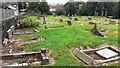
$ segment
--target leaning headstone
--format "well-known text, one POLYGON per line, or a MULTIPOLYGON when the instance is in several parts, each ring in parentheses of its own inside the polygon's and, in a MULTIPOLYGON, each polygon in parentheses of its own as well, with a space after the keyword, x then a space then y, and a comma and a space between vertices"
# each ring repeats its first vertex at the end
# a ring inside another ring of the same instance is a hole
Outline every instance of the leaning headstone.
POLYGON ((89 22, 89 24, 96 24, 93 22, 89 22))
POLYGON ((72 25, 71 21, 68 21, 68 25, 71 26, 72 25))
POLYGON ((13 25, 10 27, 12 31, 12 33, 15 33, 15 26, 13 25))
POLYGON ((74 18, 74 21, 78 21, 78 18, 74 18))
POLYGON ((112 20, 111 21, 110 19, 109 24, 116 24, 116 21, 112 20))
POLYGON ((88 20, 92 20, 92 18, 88 17, 88 20))
POLYGON ((45 15, 43 18, 43 24, 46 24, 45 15))
POLYGON ((94 28, 91 29, 91 33, 98 36, 104 37, 104 35, 103 35, 99 32, 97 28, 97 24, 94 24, 94 28))
POLYGON ((10 28, 7 32, 8 34, 8 38, 11 38, 12 36, 12 30, 10 28))
POLYGON ((70 14, 67 15, 69 19, 70 15, 70 14))

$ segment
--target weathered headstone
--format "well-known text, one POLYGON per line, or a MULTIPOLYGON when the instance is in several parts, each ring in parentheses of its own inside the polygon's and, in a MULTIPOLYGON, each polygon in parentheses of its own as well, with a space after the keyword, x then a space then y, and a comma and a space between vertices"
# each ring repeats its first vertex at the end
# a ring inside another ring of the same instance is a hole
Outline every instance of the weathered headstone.
POLYGON ((92 20, 92 18, 88 17, 88 20, 92 20))
POLYGON ((71 21, 68 21, 68 25, 71 26, 72 25, 71 21))
POLYGON ((46 54, 46 49, 44 47, 42 50, 41 48, 41 53, 46 54))
POLYGON ((47 25, 45 25, 45 29, 48 29, 47 25))
POLYGON ((97 24, 94 24, 94 28, 91 29, 91 33, 98 36, 104 37, 104 35, 103 35, 99 32, 97 28, 97 24))
POLYGON ((74 18, 74 21, 78 21, 78 18, 74 18))
POLYGON ((15 33, 15 26, 13 25, 10 27, 12 31, 12 33, 15 33))
POLYGON ((68 19, 73 19, 71 17, 68 19))
POLYGON ((63 22, 63 19, 58 20, 61 22, 63 22))
POLYGON ((70 14, 67 15, 69 19, 70 15, 70 14))
POLYGON ((89 22, 89 24, 96 24, 93 22, 89 22))
POLYGON ((43 20, 43 24, 46 24, 46 20, 44 15, 43 20))
POLYGON ((3 44, 7 45, 6 44, 8 43, 9 39, 5 38, 3 42, 3 44))
POLYGON ((11 38, 12 36, 12 30, 10 28, 7 32, 8 34, 8 38, 11 38))

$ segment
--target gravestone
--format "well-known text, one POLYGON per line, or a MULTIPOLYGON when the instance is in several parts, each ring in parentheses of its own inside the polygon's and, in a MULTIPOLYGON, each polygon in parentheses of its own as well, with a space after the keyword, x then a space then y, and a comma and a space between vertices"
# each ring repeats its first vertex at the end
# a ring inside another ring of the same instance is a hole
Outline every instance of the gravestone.
POLYGON ((37 19, 40 19, 40 16, 37 16, 37 19))
POLYGON ((13 25, 10 27, 12 31, 12 33, 15 33, 15 26, 13 25))
POLYGON ((43 24, 46 24, 46 20, 44 15, 43 18, 43 24))
POLYGON ((68 25, 71 26, 72 25, 71 21, 68 21, 68 25))
POLYGON ((70 17, 69 19, 71 20, 73 18, 70 17))
POLYGON ((41 53, 46 54, 46 49, 44 47, 42 50, 41 48, 41 53))
POLYGON ((45 25, 45 29, 48 29, 47 25, 45 25))
POLYGON ((96 24, 93 22, 89 22, 89 24, 96 24))
POLYGON ((88 20, 92 20, 92 18, 88 17, 88 20))
POLYGON ((116 24, 116 21, 112 20, 109 20, 109 24, 116 24))
POLYGON ((94 24, 94 28, 92 28, 90 32, 95 35, 103 37, 105 36, 103 35, 99 32, 97 28, 97 24, 94 24))
POLYGON ((3 44, 7 45, 6 44, 8 43, 9 39, 7 38, 5 38, 3 42, 3 44))
POLYGON ((78 21, 78 18, 74 18, 74 21, 78 21))
POLYGON ((52 11, 53 17, 56 17, 56 13, 54 11, 53 13, 52 11))
POLYGON ((43 57, 42 62, 41 60, 41 65, 45 65, 49 64, 49 58, 47 57, 43 57))
POLYGON ((66 15, 69 17, 67 18, 70 18, 70 14, 66 15))
POLYGON ((63 19, 58 20, 61 22, 63 22, 63 19))
POLYGON ((8 36, 8 38, 11 38, 12 36, 12 30, 10 28, 7 32, 8 36))

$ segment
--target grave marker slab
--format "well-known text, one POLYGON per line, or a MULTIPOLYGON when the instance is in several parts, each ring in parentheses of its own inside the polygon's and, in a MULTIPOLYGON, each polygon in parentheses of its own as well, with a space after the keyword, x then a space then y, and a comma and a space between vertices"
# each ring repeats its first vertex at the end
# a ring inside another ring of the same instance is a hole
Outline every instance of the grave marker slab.
POLYGON ((119 54, 107 48, 104 49, 96 51, 96 53, 100 55, 105 58, 107 58, 107 59, 118 55, 119 54))

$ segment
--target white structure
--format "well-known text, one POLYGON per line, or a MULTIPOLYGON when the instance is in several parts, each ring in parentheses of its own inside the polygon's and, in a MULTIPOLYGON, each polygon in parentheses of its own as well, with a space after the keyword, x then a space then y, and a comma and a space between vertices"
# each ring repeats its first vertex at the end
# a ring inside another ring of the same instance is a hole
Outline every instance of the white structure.
POLYGON ((98 54, 104 57, 104 58, 108 58, 107 59, 118 55, 119 54, 107 48, 106 48, 98 51, 95 52, 98 54))

